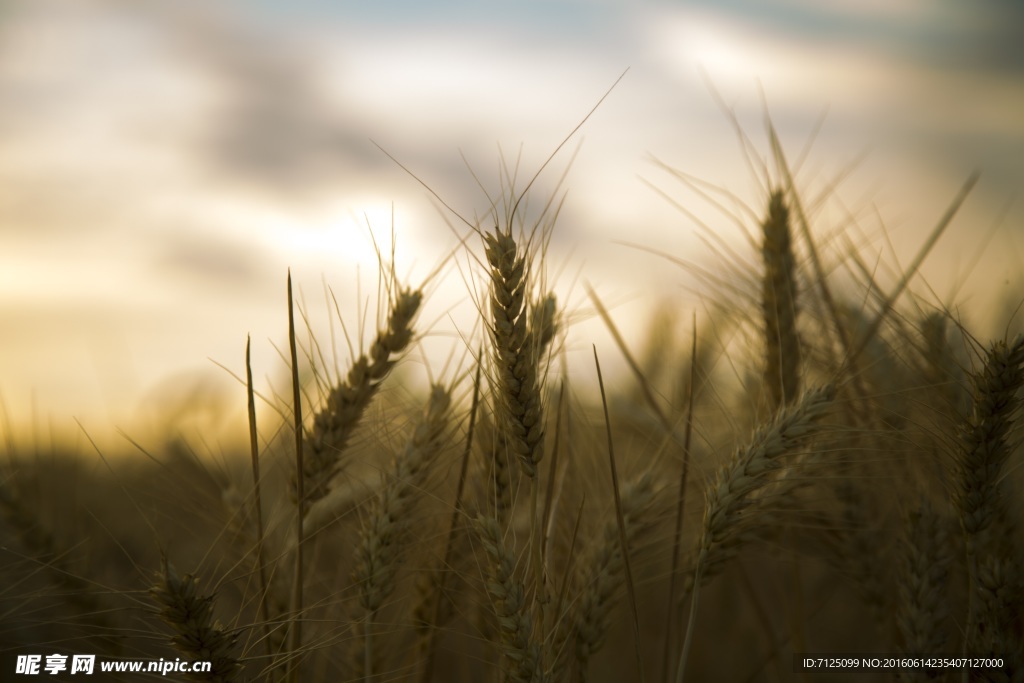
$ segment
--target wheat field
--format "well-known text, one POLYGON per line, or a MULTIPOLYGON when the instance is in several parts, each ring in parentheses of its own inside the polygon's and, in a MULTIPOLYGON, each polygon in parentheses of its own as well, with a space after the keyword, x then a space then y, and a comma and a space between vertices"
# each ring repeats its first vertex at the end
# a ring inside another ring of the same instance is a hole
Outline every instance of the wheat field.
POLYGON ((251 372, 239 375, 239 403, 248 402, 250 449, 222 449, 169 434, 159 447, 128 443, 129 457, 85 458, 68 448, 8 448, 0 480, 0 678, 10 680, 18 654, 93 653, 104 659, 211 661, 207 681, 829 681, 837 679, 1024 681, 1019 403, 1024 382, 1024 336, 983 337, 914 284, 915 273, 970 191, 974 176, 936 212, 937 226, 894 285, 876 281, 867 254, 825 237, 776 145, 759 203, 743 216, 754 239, 747 254, 723 254, 723 267, 695 272, 706 285, 697 311, 668 305, 651 324, 646 348, 629 348, 612 307, 589 285, 570 307, 548 271, 547 245, 557 227, 557 201, 529 214, 520 203, 531 189, 507 187, 486 220, 462 222, 463 241, 436 273, 458 268, 479 320, 452 342, 451 357, 429 363, 429 382, 411 382, 410 358, 432 329, 431 282, 405 282, 382 255, 376 319, 344 322, 349 350, 333 358, 326 340, 309 331, 287 278, 288 347, 280 349, 287 385, 256 388, 251 372), (805 653, 916 660, 919 665, 874 672, 796 671, 795 658, 805 653), (575 331, 580 319, 599 320, 615 343, 598 346, 575 331), (937 654, 999 663, 970 669, 920 665, 937 654), (594 358, 586 377, 575 377, 563 360, 569 348, 584 350, 594 358), (627 367, 606 386, 602 363, 627 367))

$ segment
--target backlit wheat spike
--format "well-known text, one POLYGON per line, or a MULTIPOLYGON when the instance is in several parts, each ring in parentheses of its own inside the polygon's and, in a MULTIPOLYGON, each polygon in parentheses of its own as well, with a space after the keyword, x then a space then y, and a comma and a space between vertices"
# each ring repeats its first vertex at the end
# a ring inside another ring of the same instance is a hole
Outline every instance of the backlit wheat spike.
POLYGON ((706 493, 705 511, 695 564, 689 621, 677 672, 676 683, 684 681, 686 665, 693 637, 701 585, 705 575, 710 576, 716 565, 728 558, 744 538, 744 526, 754 522, 761 511, 757 510, 758 493, 770 485, 777 485, 776 496, 788 485, 793 489, 801 483, 790 477, 777 476, 784 466, 780 459, 816 432, 816 424, 826 413, 836 393, 833 384, 806 393, 801 401, 779 412, 773 421, 759 430, 747 448, 738 450, 722 468, 706 493))
POLYGON ((511 232, 496 231, 484 235, 486 256, 490 266, 492 327, 497 379, 499 387, 502 428, 507 437, 508 446, 518 458, 523 470, 531 479, 535 477, 537 465, 544 456, 544 427, 538 377, 540 338, 528 325, 529 317, 526 306, 528 272, 525 253, 521 250, 511 232))
POLYGON ((395 363, 397 357, 409 344, 413 336, 412 322, 422 302, 422 291, 406 289, 398 293, 393 303, 386 329, 379 332, 368 353, 361 356, 355 361, 344 381, 331 389, 324 407, 315 415, 312 429, 307 438, 304 462, 304 492, 306 499, 305 511, 314 502, 324 497, 330 489, 330 482, 343 466, 342 455, 365 410, 395 363))
POLYGON ((748 447, 740 450, 724 465, 707 491, 704 518, 699 549, 698 568, 704 570, 700 565, 712 561, 715 551, 730 548, 749 507, 757 500, 755 494, 766 485, 779 481, 776 475, 783 466, 780 457, 790 452, 815 431, 815 425, 825 413, 835 395, 835 386, 828 385, 807 393, 801 402, 780 412, 774 421, 759 430, 748 447))
POLYGON ((799 393, 799 380, 801 353, 796 327, 797 305, 794 256, 792 249, 788 210, 781 191, 772 192, 769 203, 768 215, 763 225, 763 240, 762 253, 765 271, 762 286, 762 301, 765 327, 766 361, 765 377, 771 397, 773 409, 790 404, 799 393))

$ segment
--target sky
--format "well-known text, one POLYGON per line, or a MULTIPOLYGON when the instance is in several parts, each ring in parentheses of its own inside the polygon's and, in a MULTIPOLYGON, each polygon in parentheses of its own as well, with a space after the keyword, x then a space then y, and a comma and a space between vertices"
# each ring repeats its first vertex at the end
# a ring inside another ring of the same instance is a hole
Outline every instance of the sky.
MULTIPOLYGON (((569 362, 587 362, 591 340, 616 353, 589 309, 584 283, 592 285, 639 346, 647 314, 661 301, 687 311, 700 307, 700 283, 652 251, 714 267, 721 259, 702 236, 747 249, 738 202, 721 209, 665 169, 726 189, 758 213, 768 190, 750 157, 770 157, 763 118, 769 114, 806 197, 828 197, 814 208, 814 228, 823 235, 847 235, 890 283, 913 256, 971 171, 981 169, 981 180, 927 263, 917 287, 933 306, 956 303, 980 319, 982 304, 1019 297, 1024 235, 1024 10, 1012 0, 693 2, 615 1, 447 2, 8 0, 0 4, 0 392, 9 434, 106 435, 221 420, 236 428, 245 395, 230 373, 242 374, 245 339, 251 334, 257 385, 282 387, 286 319, 284 284, 289 268, 318 342, 341 334, 335 311, 368 342, 375 319, 380 250, 404 283, 428 283, 423 342, 412 364, 423 374, 444 374, 447 356, 464 357, 474 314, 472 257, 457 243, 469 230, 438 198, 471 222, 490 223, 490 204, 519 191, 624 72, 625 76, 529 188, 520 216, 535 221, 549 199, 563 200, 544 265, 552 285, 580 321, 570 334, 569 362), (750 148, 741 147, 724 105, 749 135, 750 148)), ((336 363, 346 366, 348 351, 337 341, 336 363)))

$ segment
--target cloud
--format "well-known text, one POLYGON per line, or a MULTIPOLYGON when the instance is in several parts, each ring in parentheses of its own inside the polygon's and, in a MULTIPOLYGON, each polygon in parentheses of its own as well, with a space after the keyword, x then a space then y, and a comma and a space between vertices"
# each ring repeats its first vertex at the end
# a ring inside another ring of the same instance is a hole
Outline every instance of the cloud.
POLYGON ((369 144, 364 135, 360 135, 348 112, 325 100, 317 85, 322 65, 315 64, 284 36, 272 34, 259 35, 244 26, 207 23, 199 30, 175 33, 182 56, 201 68, 218 83, 218 103, 206 121, 202 147, 198 150, 214 170, 234 180, 254 183, 261 191, 286 193, 319 190, 328 185, 337 186, 344 178, 344 172, 366 159, 369 144))
POLYGON ((236 296, 266 281, 267 272, 266 261, 258 251, 243 243, 226 241, 216 238, 216 234, 207 234, 201 237, 194 235, 178 235, 172 240, 168 239, 157 258, 157 267, 163 270, 168 278, 183 282, 192 282, 202 291, 214 292, 228 297, 236 296))
POLYGON ((750 0, 734 0, 724 3, 695 3, 742 22, 756 24, 794 40, 819 41, 836 49, 853 50, 891 60, 911 62, 923 68, 957 69, 1020 74, 1024 69, 1024 43, 1019 39, 1024 25, 1024 5, 1014 0, 979 0, 970 4, 954 0, 908 0, 901 2, 843 0, 825 3, 808 0, 777 0, 773 2, 758 2, 750 0))

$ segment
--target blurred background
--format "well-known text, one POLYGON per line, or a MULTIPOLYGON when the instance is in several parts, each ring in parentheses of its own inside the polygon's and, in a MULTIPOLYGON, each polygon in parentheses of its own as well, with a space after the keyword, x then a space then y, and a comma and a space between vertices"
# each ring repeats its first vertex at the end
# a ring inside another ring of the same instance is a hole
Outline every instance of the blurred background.
MULTIPOLYGON (((767 193, 709 83, 744 127, 758 156, 770 158, 763 116, 770 113, 803 192, 830 200, 815 206, 812 228, 841 252, 848 239, 885 284, 894 283, 972 170, 982 169, 981 180, 927 263, 913 289, 932 304, 949 306, 999 333, 1022 290, 1024 148, 1024 8, 1010 0, 695 2, 552 0, 532 2, 224 2, 76 0, 6 0, 0 3, 0 383, 7 439, 81 438, 84 430, 101 442, 123 431, 176 428, 190 419, 241 418, 245 393, 228 371, 242 374, 246 335, 252 335, 256 383, 283 376, 286 332, 285 277, 289 267, 316 335, 326 343, 334 302, 354 334, 368 306, 365 341, 375 326, 379 250, 393 259, 400 279, 416 284, 433 275, 420 327, 428 330, 418 362, 436 372, 472 331, 471 260, 455 246, 468 229, 373 143, 378 143, 467 219, 488 225, 491 202, 510 194, 500 168, 519 166, 513 187, 519 190, 627 67, 627 75, 532 186, 524 215, 536 217, 548 198, 565 196, 545 265, 563 301, 582 318, 566 355, 590 366, 590 342, 605 333, 600 321, 587 320, 584 282, 590 282, 637 345, 653 307, 668 300, 687 312, 699 306, 700 284, 685 270, 624 241, 713 268, 728 257, 707 236, 751 252, 732 213, 754 228, 735 201, 716 207, 653 161, 725 189, 760 215, 767 193)), ((339 366, 348 356, 335 319, 339 366)))

